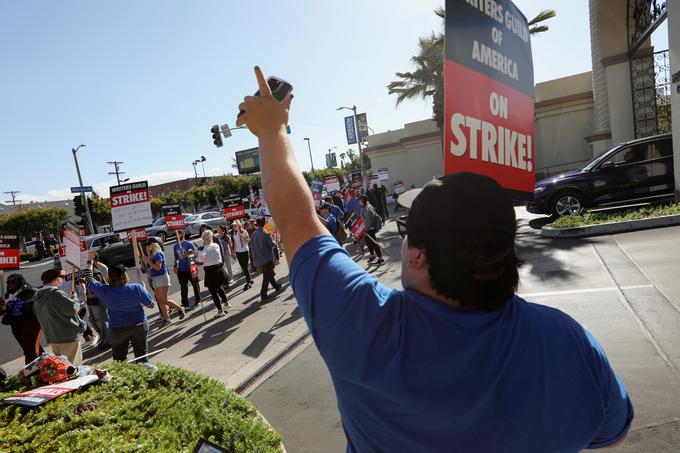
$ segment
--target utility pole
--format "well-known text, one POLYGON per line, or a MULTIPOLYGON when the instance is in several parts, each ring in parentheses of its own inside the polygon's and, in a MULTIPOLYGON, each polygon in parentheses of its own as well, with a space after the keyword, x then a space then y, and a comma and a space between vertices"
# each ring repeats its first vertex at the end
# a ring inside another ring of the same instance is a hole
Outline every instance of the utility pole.
MULTIPOLYGON (((87 197, 83 194, 81 194, 83 201, 84 206, 90 234, 95 234, 95 232, 89 208, 89 203, 87 197)), ((82 187, 83 183, 80 171, 76 153, 81 147, 85 147, 86 145, 82 144, 77 147, 72 149, 72 151, 79 181, 80 186, 82 187)))
POLYGON ((120 179, 120 175, 125 174, 125 172, 120 171, 119 168, 119 164, 123 164, 125 162, 119 161, 111 161, 107 162, 107 164, 114 165, 114 171, 107 174, 111 175, 115 174, 117 179, 117 184, 120 185, 121 183, 120 179))
POLYGON ((16 197, 17 194, 21 192, 19 191, 7 191, 3 193, 6 194, 10 195, 11 199, 12 200, 7 200, 6 203, 12 203, 15 208, 17 203, 21 203, 22 200, 17 200, 16 197))
POLYGON ((307 141, 308 145, 309 152, 311 165, 311 170, 312 172, 316 171, 314 169, 312 153, 311 148, 310 142, 310 138, 304 138, 303 140, 307 141))

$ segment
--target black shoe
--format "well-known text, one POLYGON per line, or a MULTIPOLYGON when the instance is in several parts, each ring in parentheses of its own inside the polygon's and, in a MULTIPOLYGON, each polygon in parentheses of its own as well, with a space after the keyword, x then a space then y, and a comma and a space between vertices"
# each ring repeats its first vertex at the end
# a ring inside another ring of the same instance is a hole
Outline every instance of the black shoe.
POLYGON ((179 319, 182 320, 185 318, 186 313, 184 308, 181 308, 178 313, 179 319))
POLYGON ((383 258, 379 258, 376 262, 375 264, 378 265, 380 265, 384 263, 385 262, 383 258))
POLYGON ((102 342, 100 342, 97 346, 98 349, 101 350, 105 350, 110 348, 111 346, 110 344, 106 344, 102 342))
POLYGON ((376 258, 375 256, 370 256, 368 260, 367 259, 367 263, 372 264, 373 262, 376 258))

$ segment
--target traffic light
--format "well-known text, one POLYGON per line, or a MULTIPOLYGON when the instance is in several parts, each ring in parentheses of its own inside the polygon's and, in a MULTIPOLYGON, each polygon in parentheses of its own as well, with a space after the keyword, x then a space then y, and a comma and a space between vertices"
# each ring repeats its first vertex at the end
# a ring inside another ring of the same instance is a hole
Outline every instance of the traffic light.
POLYGON ((217 147, 222 147, 223 143, 222 138, 220 134, 220 129, 218 125, 214 125, 211 129, 212 136, 214 145, 217 147))
POLYGON ((93 211, 93 199, 91 198, 89 198, 87 199, 89 211, 92 213, 93 211))
POLYGON ((84 210, 84 207, 82 201, 82 197, 81 195, 77 195, 73 198, 74 208, 74 213, 79 216, 81 216, 84 210))

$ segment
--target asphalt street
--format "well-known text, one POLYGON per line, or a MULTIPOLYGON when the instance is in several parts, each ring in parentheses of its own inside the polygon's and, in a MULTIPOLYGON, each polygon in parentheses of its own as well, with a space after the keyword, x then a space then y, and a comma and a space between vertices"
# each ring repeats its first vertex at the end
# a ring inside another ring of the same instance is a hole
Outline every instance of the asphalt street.
MULTIPOLYGON (((680 441, 680 334, 680 263, 680 227, 667 228, 585 239, 547 239, 538 234, 546 219, 528 214, 523 208, 518 208, 518 252, 526 262, 521 271, 520 295, 531 301, 559 308, 572 316, 594 333, 606 349, 609 359, 629 390, 636 412, 635 420, 625 443, 618 451, 629 452, 676 452, 680 441)), ((343 451, 345 443, 330 376, 313 343, 248 395, 268 420, 284 435, 286 448, 290 452, 343 451)), ((391 257, 385 269, 380 270, 382 280, 395 286, 399 278, 398 242, 388 230, 382 239, 390 244, 391 257)))

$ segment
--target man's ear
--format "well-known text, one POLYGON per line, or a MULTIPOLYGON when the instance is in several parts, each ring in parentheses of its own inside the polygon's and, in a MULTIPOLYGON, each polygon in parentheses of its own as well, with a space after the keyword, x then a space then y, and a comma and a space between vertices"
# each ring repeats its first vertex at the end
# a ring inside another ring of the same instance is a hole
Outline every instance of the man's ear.
POLYGON ((411 268, 415 270, 420 270, 424 268, 426 269, 428 265, 427 256, 424 249, 420 248, 412 247, 407 247, 407 257, 406 264, 411 268))

